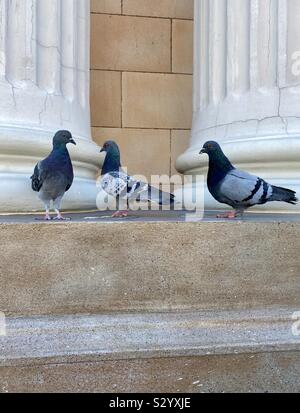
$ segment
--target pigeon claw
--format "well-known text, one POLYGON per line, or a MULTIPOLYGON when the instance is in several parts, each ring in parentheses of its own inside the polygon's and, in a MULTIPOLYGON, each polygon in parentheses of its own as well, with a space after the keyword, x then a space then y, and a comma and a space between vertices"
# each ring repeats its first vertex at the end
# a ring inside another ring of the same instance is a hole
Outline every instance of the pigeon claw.
POLYGON ((128 211, 119 211, 115 212, 112 216, 112 218, 119 218, 128 217, 128 211))
POLYGON ((58 216, 57 214, 57 216, 53 218, 53 220, 58 221, 70 221, 70 218, 66 218, 59 214, 58 216))
POLYGON ((238 215, 239 214, 235 211, 232 211, 222 214, 217 215, 217 218, 220 219, 235 219, 238 215))

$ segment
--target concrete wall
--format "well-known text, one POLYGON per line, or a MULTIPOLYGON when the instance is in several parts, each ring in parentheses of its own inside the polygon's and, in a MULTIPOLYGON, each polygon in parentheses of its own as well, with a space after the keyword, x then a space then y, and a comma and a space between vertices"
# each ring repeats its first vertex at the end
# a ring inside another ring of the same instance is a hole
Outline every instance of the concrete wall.
POLYGON ((128 167, 131 173, 142 173, 148 177, 152 174, 175 174, 174 161, 188 146, 192 117, 193 22, 193 0, 92 0, 91 33, 91 98, 93 137, 100 146, 107 138, 113 138, 121 145, 123 164, 128 167))

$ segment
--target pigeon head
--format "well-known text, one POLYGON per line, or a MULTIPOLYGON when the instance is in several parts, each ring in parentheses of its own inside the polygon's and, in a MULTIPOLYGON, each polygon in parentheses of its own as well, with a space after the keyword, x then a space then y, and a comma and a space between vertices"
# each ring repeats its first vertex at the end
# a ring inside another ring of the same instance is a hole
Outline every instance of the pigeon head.
POLYGON ((73 139, 72 134, 68 131, 61 130, 56 133, 53 139, 53 144, 54 148, 65 148, 67 144, 72 143, 70 144, 76 145, 76 143, 73 139))
POLYGON ((218 175, 222 176, 223 174, 228 172, 234 168, 230 161, 229 160, 225 155, 222 150, 220 146, 217 142, 213 141, 209 141, 204 144, 204 145, 201 151, 200 150, 200 154, 207 154, 209 157, 209 166, 210 172, 215 170, 215 174, 218 175))
POLYGON ((219 153, 223 152, 222 151, 220 146, 217 142, 213 141, 209 141, 205 143, 201 151, 200 150, 200 154, 206 154, 211 155, 219 153))
POLYGON ((115 141, 110 140, 105 142, 100 152, 105 152, 109 155, 116 155, 120 156, 120 151, 118 146, 115 141))
POLYGON ((121 166, 120 157, 120 151, 118 146, 115 141, 110 140, 105 142, 100 152, 103 153, 105 151, 106 155, 102 171, 102 175, 113 171, 118 171, 121 166))

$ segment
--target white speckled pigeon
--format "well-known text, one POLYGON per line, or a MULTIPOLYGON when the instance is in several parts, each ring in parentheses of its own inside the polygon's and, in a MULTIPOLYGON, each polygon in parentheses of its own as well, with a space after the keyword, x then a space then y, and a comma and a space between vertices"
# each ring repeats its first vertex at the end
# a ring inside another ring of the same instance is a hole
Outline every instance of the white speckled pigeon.
MULTIPOLYGON (((101 188, 108 194, 114 197, 119 201, 120 199, 129 200, 147 201, 154 202, 160 205, 170 205, 174 204, 175 199, 174 195, 160 190, 156 188, 152 187, 145 183, 137 180, 123 172, 121 168, 120 151, 118 145, 113 141, 108 141, 104 143, 101 152, 107 152, 102 170, 101 188)), ((121 210, 113 214, 113 217, 125 217, 129 214, 127 210, 121 210)))
POLYGON ((53 201, 53 206, 58 216, 53 219, 58 220, 64 220, 60 212, 60 204, 65 193, 71 188, 74 177, 72 163, 66 145, 70 143, 76 145, 70 132, 68 131, 58 131, 53 138, 53 149, 50 155, 45 159, 41 161, 36 165, 33 176, 31 177, 33 190, 39 193, 39 197, 44 203, 46 211, 45 220, 51 220, 50 214, 50 209, 51 201, 53 201))
POLYGON ((217 201, 232 206, 235 211, 217 216, 220 218, 234 218, 239 215, 242 215, 246 209, 255 205, 260 205, 274 201, 285 202, 293 205, 297 204, 296 192, 291 190, 271 185, 262 179, 258 177, 242 171, 235 168, 224 154, 218 143, 213 141, 209 141, 204 144, 203 148, 199 154, 207 153, 209 157, 209 168, 207 181, 209 190, 211 194, 217 201))

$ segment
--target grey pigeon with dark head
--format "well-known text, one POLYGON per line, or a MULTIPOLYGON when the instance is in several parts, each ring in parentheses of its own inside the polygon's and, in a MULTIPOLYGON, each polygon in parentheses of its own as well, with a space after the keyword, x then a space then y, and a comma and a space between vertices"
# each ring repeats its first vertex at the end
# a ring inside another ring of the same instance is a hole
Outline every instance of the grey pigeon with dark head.
POLYGON ((63 196, 71 187, 74 177, 72 162, 67 148, 67 144, 76 144, 70 132, 62 130, 56 133, 53 139, 53 150, 47 158, 39 162, 34 169, 34 173, 31 178, 32 182, 32 188, 34 191, 39 193, 39 198, 44 202, 46 213, 45 220, 51 220, 50 213, 51 200, 57 215, 54 219, 59 220, 64 220, 60 212, 60 207, 63 196))
MULTIPOLYGON (((106 155, 101 174, 102 175, 101 184, 102 189, 108 194, 116 198, 119 204, 120 199, 128 201, 133 200, 154 202, 160 205, 173 205, 175 201, 175 195, 162 191, 132 177, 123 172, 121 168, 121 160, 119 146, 112 140, 105 142, 101 151, 106 153, 106 155)), ((120 210, 113 214, 113 217, 124 217, 128 215, 127 210, 120 210)))
POLYGON ((210 193, 218 202, 229 205, 236 210, 219 216, 221 218, 234 218, 238 215, 243 215, 245 210, 256 205, 262 205, 274 201, 285 202, 293 205, 297 204, 298 200, 294 191, 269 184, 261 178, 242 171, 235 168, 224 154, 219 144, 213 141, 207 141, 204 145, 200 153, 209 155, 209 168, 207 182, 210 193))

